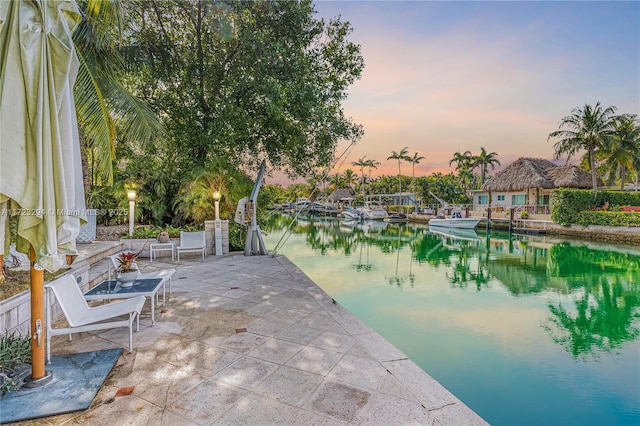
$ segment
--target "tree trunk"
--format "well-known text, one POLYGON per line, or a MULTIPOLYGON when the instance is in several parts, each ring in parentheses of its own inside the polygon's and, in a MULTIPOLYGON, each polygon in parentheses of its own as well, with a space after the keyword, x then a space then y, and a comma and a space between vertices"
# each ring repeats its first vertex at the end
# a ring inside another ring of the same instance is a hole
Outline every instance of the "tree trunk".
POLYGON ((624 191, 625 182, 626 178, 626 167, 623 166, 621 172, 621 191, 624 191))
POLYGON ((93 207, 90 204, 88 195, 89 195, 91 184, 90 185, 89 166, 88 161, 87 154, 86 150, 88 149, 86 145, 86 140, 81 132, 79 134, 81 159, 83 180, 85 200, 86 204, 87 202, 86 208, 89 209, 93 207))
POLYGON ((594 150, 595 149, 591 148, 589 149, 590 163, 592 175, 592 179, 594 195, 594 200, 595 200, 597 193, 597 179, 595 161, 595 157, 594 150))

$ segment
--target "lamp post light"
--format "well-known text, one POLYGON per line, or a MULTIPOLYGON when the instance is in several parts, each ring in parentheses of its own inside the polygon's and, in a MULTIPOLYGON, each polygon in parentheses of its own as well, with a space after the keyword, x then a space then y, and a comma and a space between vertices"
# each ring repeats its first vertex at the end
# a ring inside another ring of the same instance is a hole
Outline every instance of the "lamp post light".
POLYGON ((127 197, 129 201, 129 236, 133 236, 134 224, 134 213, 136 194, 135 190, 127 190, 127 197))
POLYGON ((219 256, 223 254, 222 245, 222 239, 221 222, 219 214, 219 203, 221 196, 220 191, 216 190, 213 195, 215 204, 215 227, 214 231, 215 237, 215 255, 219 256))

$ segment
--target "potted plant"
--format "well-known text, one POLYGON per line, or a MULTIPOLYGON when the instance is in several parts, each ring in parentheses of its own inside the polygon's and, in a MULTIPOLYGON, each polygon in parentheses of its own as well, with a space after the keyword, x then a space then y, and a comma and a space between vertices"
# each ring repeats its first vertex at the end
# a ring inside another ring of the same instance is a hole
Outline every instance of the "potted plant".
POLYGON ((523 219, 528 219, 529 217, 529 212, 525 210, 520 213, 520 218, 523 219))
POLYGON ((138 277, 139 273, 138 267, 135 261, 137 258, 138 254, 133 252, 123 252, 117 257, 119 265, 117 269, 117 273, 116 277, 117 281, 121 283, 121 287, 128 287, 132 286, 134 281, 138 277))

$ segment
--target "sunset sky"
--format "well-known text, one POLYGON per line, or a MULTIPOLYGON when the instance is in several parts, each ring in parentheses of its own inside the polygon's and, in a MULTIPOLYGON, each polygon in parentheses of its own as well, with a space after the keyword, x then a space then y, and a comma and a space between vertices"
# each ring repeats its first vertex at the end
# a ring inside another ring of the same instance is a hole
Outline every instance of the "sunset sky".
MULTIPOLYGON (((364 126, 365 135, 348 153, 345 162, 330 173, 349 168, 359 172, 351 163, 364 156, 382 163, 372 175, 397 175, 397 161, 387 159, 393 152, 408 146, 409 153, 426 157, 416 168, 416 177, 438 172, 450 173, 449 161, 455 151, 478 153, 481 147, 496 152, 503 166, 522 156, 553 158, 553 142, 546 141, 549 133, 558 129, 559 121, 576 107, 600 101, 603 106, 615 105, 620 113, 640 114, 640 3, 636 1, 613 2, 569 1, 496 1, 316 1, 315 5, 319 17, 340 17, 352 24, 353 32, 349 39, 361 46, 365 67, 362 77, 350 89, 344 107, 345 115, 364 126)), ((411 175, 411 164, 405 163, 402 174, 411 175)), ((337 154, 343 153, 348 144, 340 143, 337 154)))

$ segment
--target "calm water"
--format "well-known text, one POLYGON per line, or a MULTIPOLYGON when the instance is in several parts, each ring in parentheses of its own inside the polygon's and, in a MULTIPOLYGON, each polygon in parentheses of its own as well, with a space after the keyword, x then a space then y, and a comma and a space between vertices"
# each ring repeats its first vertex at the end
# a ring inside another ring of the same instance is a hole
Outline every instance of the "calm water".
POLYGON ((452 237, 431 232, 427 226, 377 223, 348 226, 336 219, 299 219, 291 228, 285 242, 281 237, 292 217, 275 215, 262 229, 268 233, 264 240, 269 250, 284 242, 277 252, 289 258, 332 297, 405 353, 422 368, 493 425, 639 425, 640 418, 640 248, 522 236, 509 239, 507 234, 492 233, 489 239, 482 233, 452 237))

